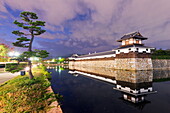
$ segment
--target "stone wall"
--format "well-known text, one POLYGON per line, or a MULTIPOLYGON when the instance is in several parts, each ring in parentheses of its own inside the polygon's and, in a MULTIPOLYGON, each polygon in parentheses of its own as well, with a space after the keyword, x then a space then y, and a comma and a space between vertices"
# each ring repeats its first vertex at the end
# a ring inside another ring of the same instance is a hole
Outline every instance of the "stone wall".
POLYGON ((144 70, 161 69, 170 69, 170 60, 164 59, 166 60, 161 59, 151 60, 150 55, 151 54, 147 53, 130 52, 128 53, 124 53, 116 54, 116 56, 115 57, 105 58, 86 59, 80 60, 70 61, 69 64, 70 65, 78 67, 78 66, 83 67, 102 67, 115 69, 128 70, 144 70))
POLYGON ((69 62, 69 65, 79 67, 100 67, 116 69, 125 70, 152 70, 153 68, 152 61, 150 57, 150 55, 149 53, 141 52, 143 53, 135 52, 131 52, 127 53, 123 53, 117 54, 115 55, 117 56, 108 58, 103 58, 87 59, 87 58, 79 60, 74 60, 69 62))
POLYGON ((109 59, 111 60, 105 59, 107 60, 84 60, 74 61, 70 61, 69 64, 70 66, 83 67, 101 67, 114 68, 115 66, 115 60, 111 59, 113 60, 109 59))
POLYGON ((150 58, 122 58, 120 59, 115 59, 115 65, 116 63, 115 69, 130 70, 152 70, 152 62, 150 58))
POLYGON ((170 69, 170 60, 168 59, 156 59, 152 60, 153 65, 153 69, 166 69, 164 70, 169 69, 170 69))
POLYGON ((104 60, 84 60, 74 61, 70 61, 69 64, 70 66, 81 67, 97 67, 110 68, 114 69, 129 70, 151 70, 152 68, 152 62, 150 58, 124 58, 108 59, 107 58, 104 60))

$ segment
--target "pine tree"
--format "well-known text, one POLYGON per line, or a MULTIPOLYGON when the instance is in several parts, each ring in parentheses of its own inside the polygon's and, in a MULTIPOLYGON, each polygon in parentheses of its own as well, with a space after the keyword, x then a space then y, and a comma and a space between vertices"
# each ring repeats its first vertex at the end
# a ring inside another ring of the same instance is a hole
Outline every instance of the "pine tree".
MULTIPOLYGON (((34 50, 33 52, 32 47, 32 46, 35 36, 37 36, 42 34, 47 30, 43 30, 42 27, 45 26, 45 22, 43 21, 37 21, 38 17, 36 13, 24 11, 20 13, 20 16, 22 20, 22 22, 18 22, 17 20, 14 21, 14 25, 15 24, 19 27, 23 28, 25 31, 23 32, 18 30, 11 32, 14 34, 20 37, 16 39, 18 40, 12 44, 15 46, 24 48, 28 48, 28 51, 26 51, 21 55, 24 57, 28 58, 28 59, 33 56, 35 56, 43 58, 47 57, 49 53, 45 50, 34 50)), ((28 64, 30 69, 29 68, 29 73, 30 79, 33 79, 34 77, 32 73, 32 64, 31 60, 28 60, 28 64)))

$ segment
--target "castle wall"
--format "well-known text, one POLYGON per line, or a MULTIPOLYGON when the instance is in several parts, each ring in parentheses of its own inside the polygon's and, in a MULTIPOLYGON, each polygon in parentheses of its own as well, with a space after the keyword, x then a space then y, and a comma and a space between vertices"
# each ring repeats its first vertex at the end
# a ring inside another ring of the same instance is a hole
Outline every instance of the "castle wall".
POLYGON ((115 68, 115 69, 128 70, 152 70, 153 68, 152 67, 152 63, 151 58, 123 58, 119 59, 115 59, 115 65, 116 63, 115 68))
POLYGON ((70 66, 81 67, 100 67, 116 69, 127 70, 152 70, 152 62, 150 56, 150 54, 144 53, 131 52, 127 53, 121 53, 116 55, 116 57, 107 58, 95 59, 90 59, 78 60, 70 61, 69 64, 70 66))
POLYGON ((170 69, 170 60, 168 59, 155 59, 153 60, 152 61, 153 65, 153 69, 170 69))
POLYGON ((120 58, 122 59, 106 60, 97 61, 99 60, 94 61, 96 60, 89 61, 91 60, 87 61, 70 61, 69 65, 71 66, 80 67, 99 67, 110 68, 114 69, 129 70, 152 70, 152 62, 150 58, 120 58))
POLYGON ((72 62, 71 64, 77 67, 79 66, 80 67, 101 67, 114 68, 115 64, 115 60, 113 59, 107 59, 107 58, 104 60, 98 60, 100 59, 93 60, 95 59, 91 60, 81 60, 72 62))
POLYGON ((152 60, 149 58, 113 58, 111 59, 100 59, 94 60, 96 59, 90 60, 91 59, 87 60, 74 61, 70 61, 69 64, 70 66, 83 67, 102 67, 115 69, 128 70, 153 70, 151 69, 158 70, 156 69, 165 70, 169 70, 170 68, 170 60, 166 59, 156 59, 152 60))

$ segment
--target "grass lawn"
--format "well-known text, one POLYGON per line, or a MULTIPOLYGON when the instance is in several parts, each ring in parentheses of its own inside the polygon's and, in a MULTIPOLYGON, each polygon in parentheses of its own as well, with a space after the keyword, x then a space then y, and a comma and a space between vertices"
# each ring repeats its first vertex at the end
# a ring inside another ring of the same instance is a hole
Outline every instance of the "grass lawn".
POLYGON ((51 75, 49 74, 43 66, 40 66, 33 69, 34 79, 32 80, 29 79, 28 75, 22 76, 18 76, 13 79, 6 82, 0 85, 0 113, 39 113, 43 113, 47 112, 50 108, 49 105, 54 101, 56 101, 56 95, 52 93, 49 93, 46 89, 50 86, 50 82, 47 80, 47 76, 51 75))

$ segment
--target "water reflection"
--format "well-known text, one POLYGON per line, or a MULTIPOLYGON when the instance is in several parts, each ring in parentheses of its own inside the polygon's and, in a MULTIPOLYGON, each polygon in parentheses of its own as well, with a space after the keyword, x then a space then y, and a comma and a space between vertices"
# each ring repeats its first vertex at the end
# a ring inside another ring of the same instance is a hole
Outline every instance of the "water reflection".
POLYGON ((53 69, 55 69, 56 72, 60 72, 58 73, 61 74, 61 70, 62 71, 69 68, 68 65, 64 65, 60 66, 47 66, 47 68, 48 70, 53 69))
POLYGON ((64 69, 69 67, 65 67, 61 66, 59 67, 53 66, 55 67, 48 67, 50 72, 52 72, 52 77, 51 81, 53 90, 56 93, 60 93, 65 98, 62 102, 62 108, 64 113, 121 113, 125 113, 129 112, 134 113, 151 113, 151 112, 155 113, 166 112, 164 113, 170 112, 170 107, 169 109, 170 103, 170 91, 166 89, 170 88, 170 82, 154 82, 155 80, 157 81, 161 80, 162 81, 170 79, 170 71, 165 70, 143 71, 131 71, 115 70, 104 68, 99 68, 77 67, 70 67, 70 70, 66 69, 65 71, 64 69), (155 92, 155 90, 159 92, 153 95, 147 95, 155 92))
POLYGON ((100 68, 76 67, 70 67, 70 69, 69 73, 75 76, 81 75, 106 82, 113 84, 115 84, 115 86, 113 89, 117 90, 123 93, 122 99, 135 103, 138 103, 145 102, 145 96, 149 94, 156 93, 156 91, 154 91, 152 86, 153 76, 153 71, 131 71, 119 70, 115 70, 107 68, 100 68))

